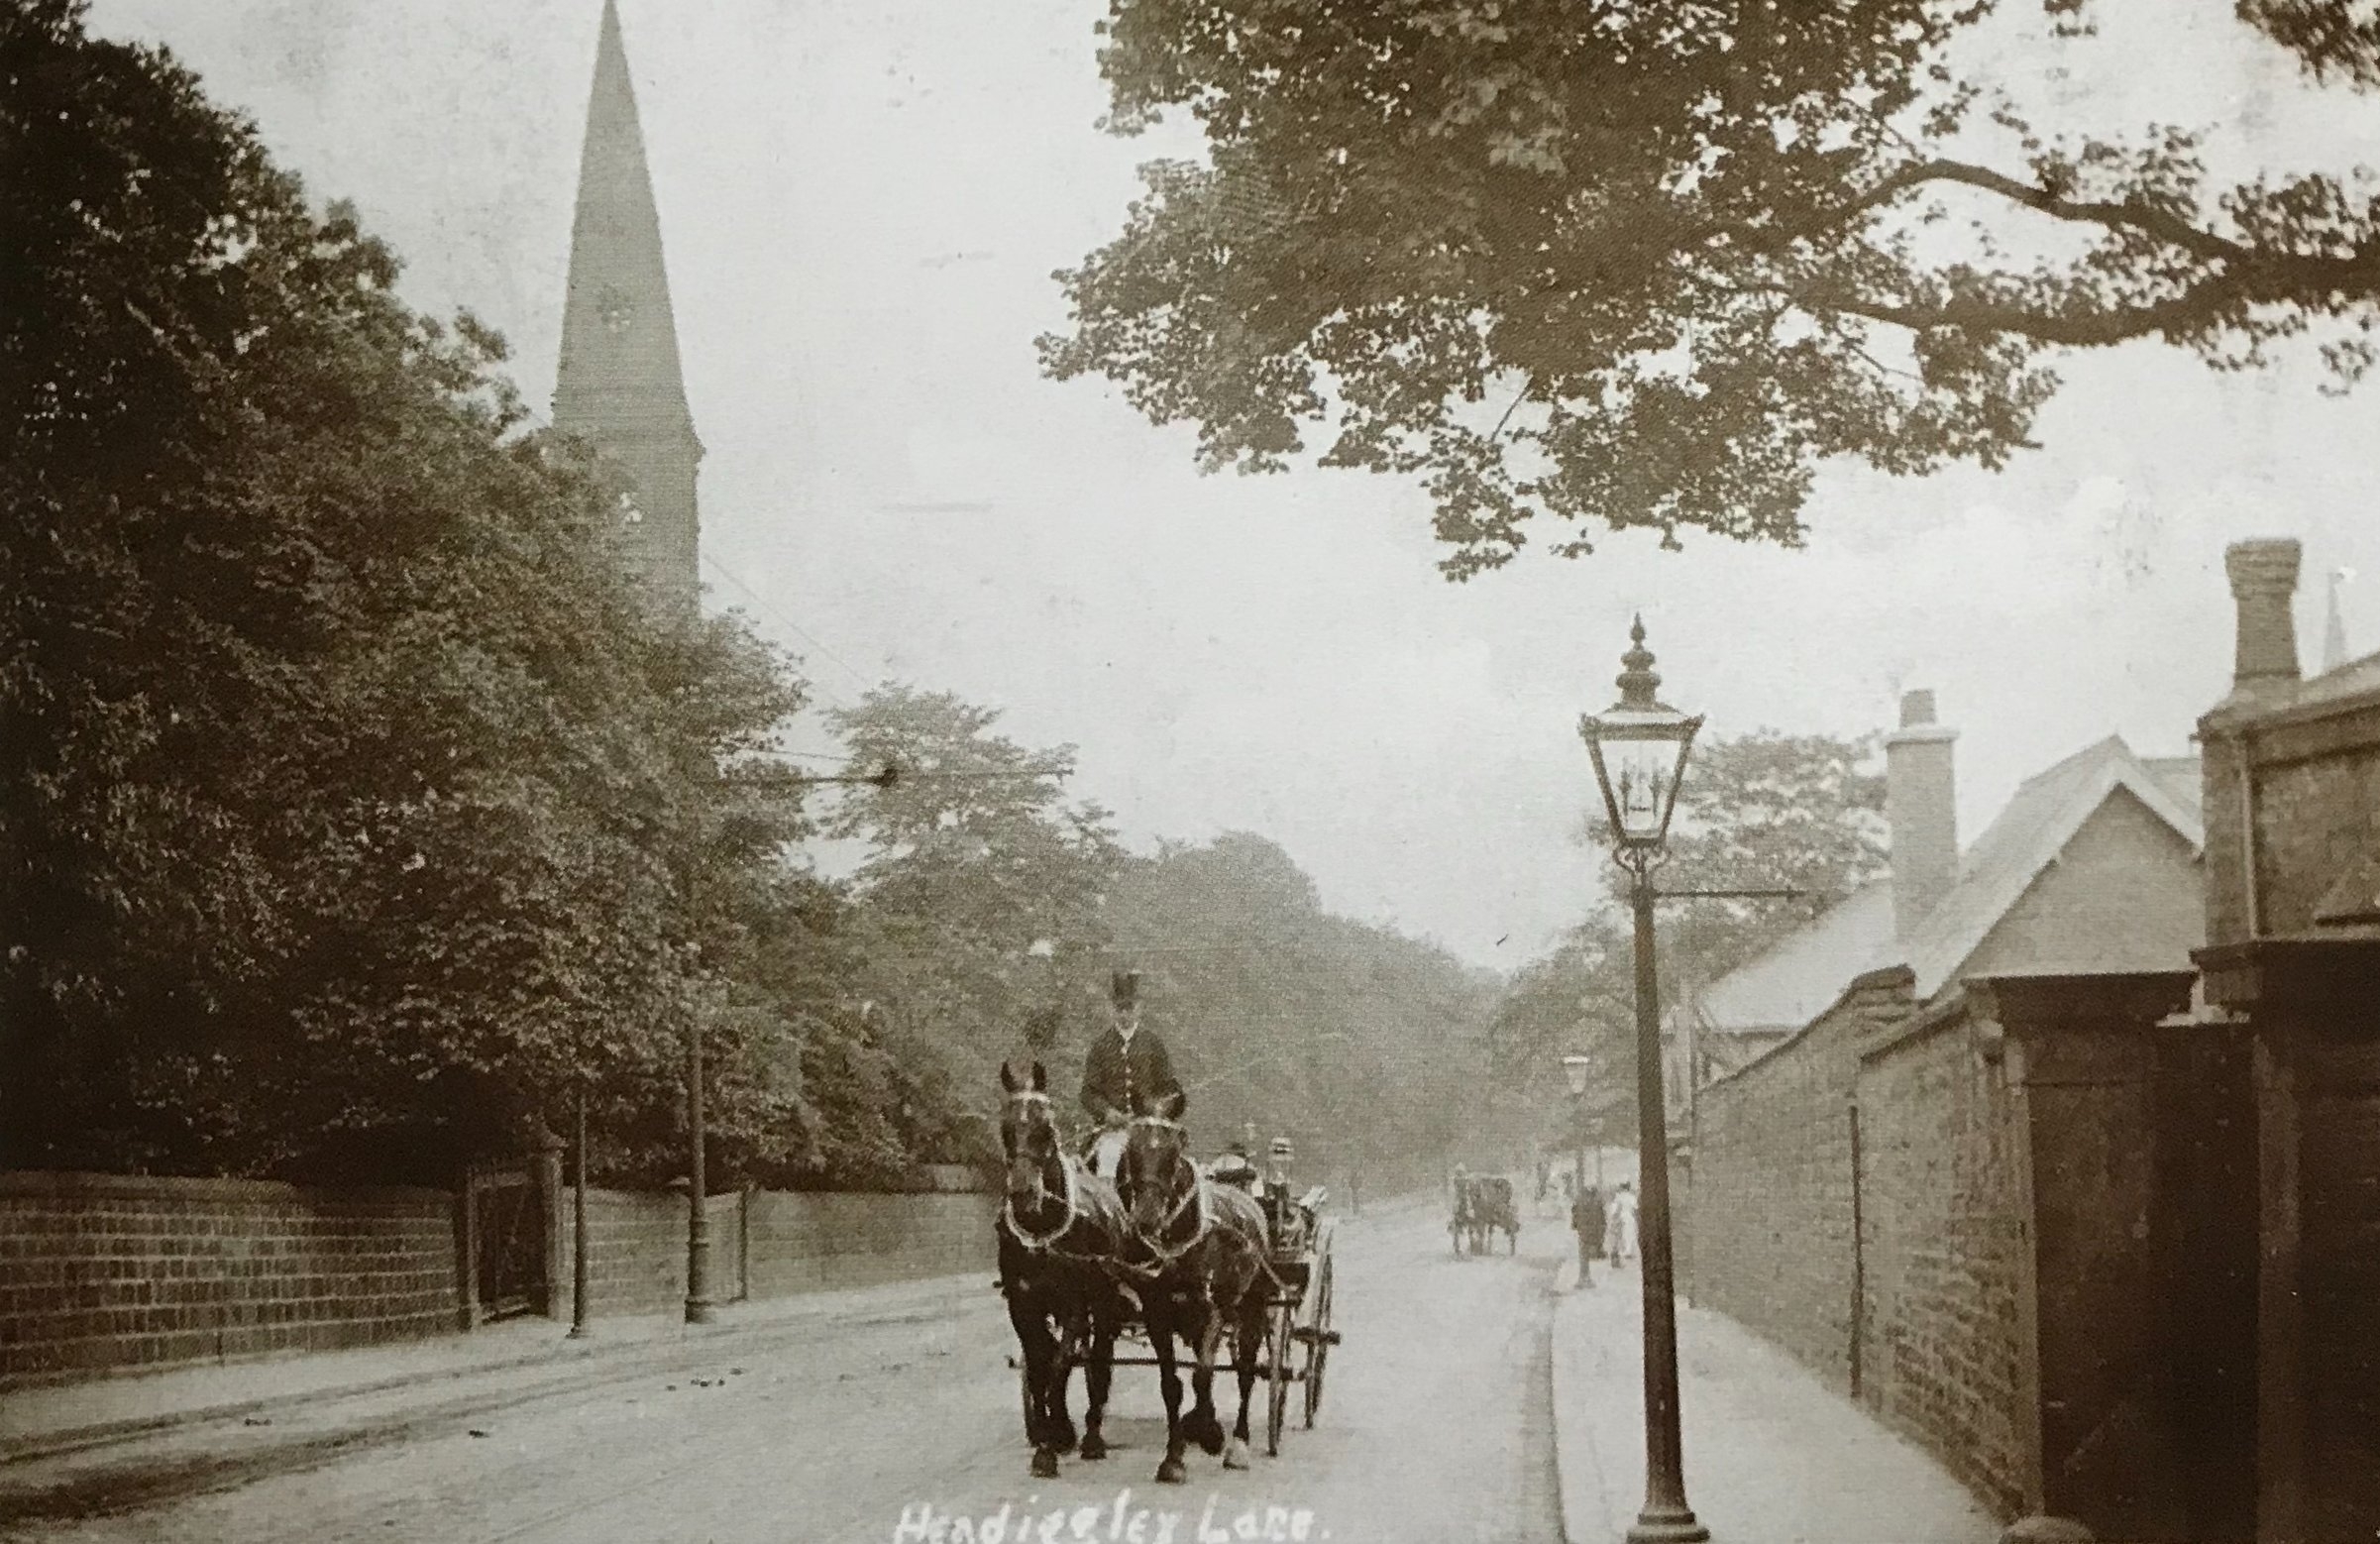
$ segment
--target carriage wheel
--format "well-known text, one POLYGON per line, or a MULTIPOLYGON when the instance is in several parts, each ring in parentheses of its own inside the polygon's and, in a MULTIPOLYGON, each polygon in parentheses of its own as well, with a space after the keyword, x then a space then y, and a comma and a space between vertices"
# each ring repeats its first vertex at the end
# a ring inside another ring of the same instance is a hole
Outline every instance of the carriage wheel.
POLYGON ((1293 1343, 1293 1309, 1285 1303, 1271 1308, 1268 1317, 1269 1367, 1266 1373, 1268 1383, 1266 1434, 1267 1456, 1277 1456, 1286 1415, 1290 1370, 1290 1348, 1293 1343))
POLYGON ((1322 1259, 1314 1283, 1304 1375, 1304 1425, 1308 1430, 1314 1427, 1322 1398, 1325 1367, 1328 1355, 1332 1297, 1332 1267, 1330 1257, 1322 1259))

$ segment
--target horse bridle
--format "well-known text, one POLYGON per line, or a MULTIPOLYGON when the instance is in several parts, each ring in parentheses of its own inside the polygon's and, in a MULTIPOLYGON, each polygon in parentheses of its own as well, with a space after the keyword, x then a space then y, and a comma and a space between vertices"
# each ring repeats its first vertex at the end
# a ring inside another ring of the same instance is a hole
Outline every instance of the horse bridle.
MULTIPOLYGON (((1062 1150, 1053 1149, 1052 1155, 1062 1181, 1063 1214, 1056 1228, 1044 1233, 1034 1233, 1024 1226, 1016 1212, 1016 1198, 1012 1192, 1004 1202, 1003 1219, 1010 1233, 1028 1251, 1047 1251, 1070 1230, 1077 1214, 1077 1199, 1072 1167, 1065 1159, 1062 1150)), ((1044 1092, 1022 1089, 1011 1096, 1014 1103, 1039 1106, 1046 1112, 1052 1103, 1044 1092)), ((1055 1136, 1055 1121, 1051 1119, 1046 1124, 1055 1136)))
MULTIPOLYGON (((1206 1189, 1200 1178, 1196 1165, 1185 1153, 1177 1152, 1176 1160, 1179 1169, 1188 1171, 1191 1181, 1182 1197, 1160 1226, 1158 1239, 1151 1240, 1135 1227, 1134 1236, 1150 1254, 1157 1264, 1150 1268, 1129 1267, 1137 1273, 1155 1275, 1174 1264, 1205 1237, 1211 1222, 1205 1214, 1206 1189), (1181 1244, 1168 1247, 1162 1239, 1193 1206, 1200 1211, 1198 1225, 1181 1244)), ((1182 1131, 1178 1123, 1161 1116, 1147 1115, 1135 1118, 1131 1125, 1182 1131)))

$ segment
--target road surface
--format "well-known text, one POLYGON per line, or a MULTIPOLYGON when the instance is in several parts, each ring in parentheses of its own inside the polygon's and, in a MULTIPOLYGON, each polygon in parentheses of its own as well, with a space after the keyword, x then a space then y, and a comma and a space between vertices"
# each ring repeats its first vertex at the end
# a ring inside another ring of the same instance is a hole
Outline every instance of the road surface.
MULTIPOLYGON (((1550 1398, 1550 1295, 1566 1236, 1552 1220, 1530 1217, 1519 1255, 1454 1259, 1438 1212, 1409 1205, 1340 1226, 1335 1320, 1342 1332, 1317 1428, 1302 1429, 1296 1396, 1278 1458, 1262 1455, 1263 1384, 1251 1409, 1252 1469, 1231 1473, 1193 1447, 1187 1485, 1154 1484, 1164 1429, 1153 1370, 1120 1369, 1107 1432, 1114 1451, 1098 1464, 1068 1457, 1056 1482, 1029 1479, 1006 1317, 991 1284, 959 1310, 900 1310, 736 1334, 731 1342, 629 1357, 570 1383, 527 1386, 502 1407, 414 1421, 399 1435, 308 1456, 305 1468, 111 1515, 20 1525, 7 1536, 104 1544, 174 1539, 182 1544, 332 1544, 336 1541, 715 1541, 726 1544, 914 1539, 919 1544, 1138 1539, 1138 1544, 1216 1544, 1245 1516, 1277 1537, 1425 1544, 1560 1539, 1550 1398)), ((1228 1425, 1237 1390, 1219 1376, 1217 1397, 1228 1425)))

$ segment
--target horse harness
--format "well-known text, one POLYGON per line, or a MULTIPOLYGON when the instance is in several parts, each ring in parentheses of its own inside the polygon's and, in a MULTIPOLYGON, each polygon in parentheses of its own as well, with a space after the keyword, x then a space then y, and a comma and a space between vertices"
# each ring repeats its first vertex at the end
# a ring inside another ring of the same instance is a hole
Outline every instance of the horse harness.
MULTIPOLYGON (((1028 1227, 1018 1215, 1013 1193, 1004 1202, 1001 1221, 1008 1234, 1028 1253, 1075 1265, 1107 1267, 1109 1258, 1064 1249, 1059 1246, 1079 1221, 1088 1220, 1091 1214, 1079 1202, 1074 1163, 1062 1152, 1055 1155, 1062 1183, 1062 1216, 1055 1228, 1037 1233, 1028 1227)), ((1021 1092, 1014 1096, 1021 1103, 1036 1103, 1047 1109, 1052 1102, 1041 1092, 1021 1092)))
MULTIPOLYGON (((1211 1183, 1187 1157, 1178 1157, 1177 1161, 1191 1173, 1192 1183, 1161 1226, 1158 1239, 1152 1240, 1131 1228, 1132 1239, 1151 1256, 1151 1263, 1145 1266, 1120 1258, 1110 1263, 1113 1269, 1130 1275, 1140 1283, 1152 1284, 1213 1234, 1216 1220, 1209 1202, 1211 1183), (1197 1216, 1196 1227, 1179 1243, 1165 1243, 1165 1236, 1194 1208, 1197 1216)), ((1278 1276, 1272 1269, 1265 1248, 1254 1248, 1257 1268, 1270 1280, 1276 1293, 1283 1288, 1278 1276)), ((1142 1116, 1133 1124, 1179 1129, 1176 1123, 1159 1116, 1142 1116)))

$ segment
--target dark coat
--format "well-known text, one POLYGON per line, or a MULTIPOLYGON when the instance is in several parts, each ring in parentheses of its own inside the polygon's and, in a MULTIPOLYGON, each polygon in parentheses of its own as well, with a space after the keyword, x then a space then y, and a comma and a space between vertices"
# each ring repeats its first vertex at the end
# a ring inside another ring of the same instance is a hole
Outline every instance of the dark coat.
POLYGON ((1590 1255, 1601 1255, 1604 1246, 1605 1210, 1599 1193, 1590 1187, 1578 1193, 1571 1207, 1571 1223, 1583 1246, 1590 1255))
POLYGON ((1129 1047, 1112 1025, 1097 1038, 1086 1058, 1081 1104, 1094 1121, 1104 1121, 1111 1109, 1130 1114, 1136 1094, 1153 1107, 1158 1100, 1183 1092, 1163 1043, 1145 1027, 1136 1031, 1129 1047))

